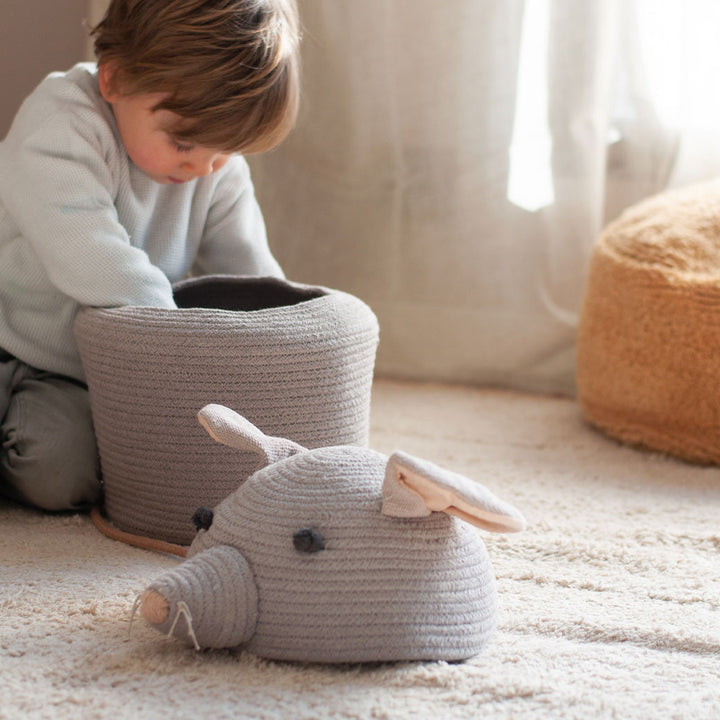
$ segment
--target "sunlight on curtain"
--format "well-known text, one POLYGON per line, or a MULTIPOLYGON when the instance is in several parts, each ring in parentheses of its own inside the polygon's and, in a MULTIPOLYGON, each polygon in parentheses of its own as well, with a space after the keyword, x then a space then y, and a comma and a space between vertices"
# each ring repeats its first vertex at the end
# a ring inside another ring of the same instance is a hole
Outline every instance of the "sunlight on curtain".
POLYGON ((626 206, 669 185, 701 180, 720 172, 720 93, 715 86, 720 73, 716 30, 720 25, 720 4, 712 0, 624 0, 450 0, 299 0, 304 27, 304 100, 298 127, 280 149, 250 161, 273 248, 290 278, 345 289, 370 303, 381 323, 378 373, 405 377, 487 384, 549 392, 573 392, 575 330, 589 256, 600 229, 626 206))
MULTIPOLYGON (((635 124, 637 132, 648 133, 657 145, 648 151, 655 157, 656 170, 645 175, 646 188, 641 180, 637 190, 628 194, 627 184, 621 183, 619 200, 605 208, 610 219, 633 200, 665 185, 678 186, 720 175, 720 93, 715 89, 720 73, 718 30, 720 26, 720 4, 715 0, 636 0, 625 5, 626 13, 618 30, 621 40, 620 59, 613 71, 616 75, 615 100, 609 115, 608 150, 625 139, 637 147, 639 139, 626 136, 629 124, 635 124)), ((552 204, 555 199, 551 158, 553 138, 548 127, 548 42, 552 0, 527 0, 524 14, 513 137, 508 197, 520 207, 535 211, 552 204)), ((613 170, 610 166, 606 183, 613 184, 613 170)))
POLYGON ((519 207, 533 212, 553 203, 555 197, 551 166, 552 139, 548 123, 548 81, 547 77, 548 37, 548 28, 550 17, 550 0, 529 0, 523 17, 513 134, 510 147, 510 164, 508 184, 508 199, 519 207))
POLYGON ((669 183, 674 186, 720 175, 720 90, 717 85, 720 74, 720 4, 715 0, 636 0, 638 38, 645 69, 646 93, 648 100, 655 108, 660 122, 672 132, 677 133, 678 155, 675 159, 669 183))

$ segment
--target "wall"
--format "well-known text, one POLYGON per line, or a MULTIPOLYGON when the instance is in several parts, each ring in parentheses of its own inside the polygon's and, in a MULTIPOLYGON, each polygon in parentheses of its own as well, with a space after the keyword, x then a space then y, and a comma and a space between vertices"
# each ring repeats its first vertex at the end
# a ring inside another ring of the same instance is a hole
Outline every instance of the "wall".
POLYGON ((23 0, 0 0, 0 138, 4 137, 21 102, 48 73, 55 70, 64 70, 87 57, 87 33, 84 23, 88 16, 90 6, 87 0, 53 0, 42 2, 23 0))

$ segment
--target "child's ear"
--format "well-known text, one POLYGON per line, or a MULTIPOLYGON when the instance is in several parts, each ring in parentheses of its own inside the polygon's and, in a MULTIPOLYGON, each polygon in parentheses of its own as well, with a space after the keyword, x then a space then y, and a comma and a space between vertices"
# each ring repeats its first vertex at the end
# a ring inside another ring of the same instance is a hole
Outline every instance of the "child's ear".
POLYGON ((99 88, 102 96, 107 102, 112 104, 118 99, 119 95, 117 85, 116 68, 112 62, 106 61, 98 66, 98 72, 99 88))

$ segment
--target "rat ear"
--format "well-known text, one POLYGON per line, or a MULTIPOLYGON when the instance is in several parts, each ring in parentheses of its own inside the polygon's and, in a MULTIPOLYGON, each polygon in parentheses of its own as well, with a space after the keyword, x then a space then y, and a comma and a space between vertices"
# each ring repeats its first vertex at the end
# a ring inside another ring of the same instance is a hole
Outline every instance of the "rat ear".
POLYGON ((208 404, 198 412, 198 420, 214 440, 234 448, 257 454, 261 458, 260 468, 306 450, 302 446, 290 440, 266 435, 248 420, 229 408, 218 404, 208 404))
POLYGON ((382 513, 393 517, 421 517, 429 515, 433 511, 439 511, 456 516, 463 520, 486 530, 497 532, 514 532, 526 529, 526 521, 520 512, 511 505, 499 499, 485 487, 461 475, 443 469, 430 462, 397 451, 388 460, 382 494, 383 498, 382 513))

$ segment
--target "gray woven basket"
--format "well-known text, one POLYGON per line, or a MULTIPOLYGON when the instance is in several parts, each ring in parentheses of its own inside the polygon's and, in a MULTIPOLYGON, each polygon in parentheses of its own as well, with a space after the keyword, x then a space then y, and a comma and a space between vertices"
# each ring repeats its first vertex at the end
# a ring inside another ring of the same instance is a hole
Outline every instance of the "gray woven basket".
POLYGON ((366 445, 368 440, 370 397, 378 334, 377 319, 361 300, 340 291, 270 278, 211 276, 180 282, 174 290, 178 309, 135 307, 80 310, 75 323, 75 334, 86 374, 104 480, 105 510, 110 521, 121 530, 179 544, 190 544, 195 531, 190 518, 198 506, 215 506, 255 469, 258 457, 215 444, 196 421, 197 411, 209 402, 234 407, 267 434, 289 438, 309 448, 343 444, 366 445))

